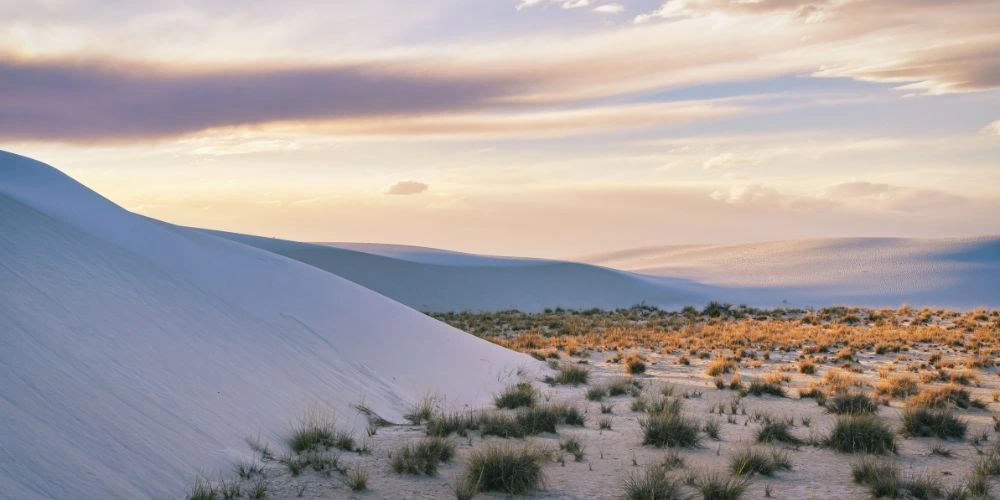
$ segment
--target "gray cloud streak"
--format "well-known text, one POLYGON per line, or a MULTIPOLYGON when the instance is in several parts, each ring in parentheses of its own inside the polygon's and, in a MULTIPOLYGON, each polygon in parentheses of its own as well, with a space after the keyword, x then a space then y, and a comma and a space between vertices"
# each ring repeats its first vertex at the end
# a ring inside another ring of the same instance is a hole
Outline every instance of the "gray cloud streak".
POLYGON ((152 66, 109 63, 98 61, 22 61, 0 58, 0 138, 89 141, 175 136, 216 127, 247 125, 281 121, 308 121, 438 113, 489 106, 494 99, 513 93, 519 84, 513 80, 463 76, 436 76, 377 65, 293 67, 244 67, 228 69, 169 70, 152 66))

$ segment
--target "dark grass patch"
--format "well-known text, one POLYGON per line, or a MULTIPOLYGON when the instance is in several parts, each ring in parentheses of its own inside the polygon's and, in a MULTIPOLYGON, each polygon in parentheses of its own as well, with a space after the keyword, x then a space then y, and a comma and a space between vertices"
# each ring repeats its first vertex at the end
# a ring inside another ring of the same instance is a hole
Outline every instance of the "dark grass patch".
POLYGON ((653 466, 645 469, 642 474, 634 473, 625 479, 622 498, 629 500, 679 500, 689 498, 683 490, 682 485, 679 481, 669 476, 665 468, 657 466, 653 466))
POLYGON ((779 470, 791 470, 791 463, 786 452, 774 449, 747 448, 736 452, 730 457, 729 464, 729 469, 734 475, 741 476, 747 476, 756 474, 760 474, 766 476, 770 476, 779 470))
POLYGON ((535 405, 537 401, 538 395, 537 391, 531 383, 525 382, 520 382, 506 388, 504 391, 494 397, 494 403, 497 408, 503 408, 514 409, 522 407, 530 407, 535 405))
POLYGON ((835 426, 831 433, 824 441, 825 445, 837 451, 848 453, 861 453, 878 454, 895 453, 897 448, 894 434, 885 423, 872 416, 842 416, 837 419, 835 426))
POLYGON ((678 413, 665 412, 652 414, 640 419, 639 424, 643 432, 643 444, 659 447, 683 447, 688 448, 698 446, 700 441, 699 432, 700 425, 692 419, 685 418, 678 413))
POLYGON ((840 415, 872 415, 878 412, 878 405, 870 398, 864 394, 856 393, 851 394, 838 394, 827 399, 825 406, 828 412, 840 415))
POLYGON ((956 417, 948 409, 932 409, 924 407, 912 407, 906 409, 902 415, 903 431, 910 436, 962 439, 965 435, 967 430, 967 424, 962 420, 956 417))
POLYGON ((417 443, 411 443, 392 451, 391 464, 392 470, 398 474, 425 475, 432 476, 436 474, 439 463, 450 461, 455 453, 455 444, 445 438, 432 437, 424 439, 417 443))
POLYGON ((541 465, 549 456, 548 452, 529 446, 516 447, 499 444, 492 444, 472 450, 468 458, 466 468, 459 480, 459 484, 456 490, 456 497, 465 492, 474 494, 478 492, 493 491, 514 495, 525 495, 538 489, 543 485, 544 479, 541 465))
POLYGON ((756 442, 765 443, 779 442, 791 444, 801 444, 800 439, 791 434, 790 430, 791 426, 789 422, 782 420, 765 419, 756 433, 756 442))

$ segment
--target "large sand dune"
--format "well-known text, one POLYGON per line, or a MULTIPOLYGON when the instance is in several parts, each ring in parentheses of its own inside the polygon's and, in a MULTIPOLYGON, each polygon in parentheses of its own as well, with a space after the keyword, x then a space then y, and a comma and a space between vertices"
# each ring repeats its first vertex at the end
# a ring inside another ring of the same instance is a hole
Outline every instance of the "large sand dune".
POLYGON ((9 498, 159 498, 180 496, 198 470, 227 469, 244 446, 243 438, 259 432, 274 443, 283 438, 298 418, 310 410, 330 410, 348 427, 358 417, 352 406, 362 402, 385 418, 397 421, 409 406, 428 392, 445 393, 453 404, 481 404, 520 366, 532 368, 533 360, 460 332, 347 280, 296 261, 195 230, 178 227, 129 213, 50 167, 23 157, 0 151, 0 429, 0 495, 9 498))

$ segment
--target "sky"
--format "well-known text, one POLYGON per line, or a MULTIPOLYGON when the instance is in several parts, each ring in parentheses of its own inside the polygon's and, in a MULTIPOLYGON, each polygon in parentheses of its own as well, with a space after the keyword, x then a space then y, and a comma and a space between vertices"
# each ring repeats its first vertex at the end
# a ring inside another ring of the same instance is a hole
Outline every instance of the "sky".
POLYGON ((307 241, 348 241, 411 244, 490 254, 566 257, 644 246, 852 236, 959 237, 1000 234, 1000 29, 1000 0, 421 0, 322 1, 28 0, 0 3, 0 146, 55 166, 127 209, 170 222, 307 241))

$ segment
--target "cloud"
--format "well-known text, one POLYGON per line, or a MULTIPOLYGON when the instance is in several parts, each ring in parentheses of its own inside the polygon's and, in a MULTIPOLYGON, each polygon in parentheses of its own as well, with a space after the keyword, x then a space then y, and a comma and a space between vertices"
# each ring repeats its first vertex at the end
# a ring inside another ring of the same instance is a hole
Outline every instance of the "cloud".
POLYGON ((594 9, 595 12, 609 14, 617 14, 622 12, 626 9, 622 4, 616 3, 610 3, 599 6, 594 9))
POLYGON ((413 181, 403 181, 393 184, 385 194, 394 195, 411 195, 423 193, 428 190, 429 186, 424 183, 413 181))
POLYGON ((571 9, 583 7, 590 5, 590 0, 566 0, 562 2, 562 9, 571 9))
POLYGON ((521 0, 515 8, 518 11, 534 6, 542 2, 544 0, 521 0))
POLYGON ((994 120, 981 129, 980 133, 984 135, 991 136, 995 136, 1000 137, 1000 120, 994 120))
POLYGON ((938 190, 922 189, 891 185, 886 183, 874 183, 862 181, 855 181, 838 184, 828 188, 819 196, 823 198, 857 204, 863 204, 878 209, 903 212, 924 212, 947 208, 962 207, 968 204, 969 200, 964 197, 938 190))
POLYGON ((209 69, 129 64, 98 60, 80 61, 28 61, 0 59, 0 137, 15 139, 87 140, 160 137, 178 135, 218 127, 240 126, 285 121, 315 121, 414 114, 426 115, 464 109, 488 107, 492 99, 512 92, 516 82, 465 76, 410 73, 390 65, 243 67, 209 69))

